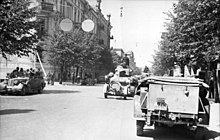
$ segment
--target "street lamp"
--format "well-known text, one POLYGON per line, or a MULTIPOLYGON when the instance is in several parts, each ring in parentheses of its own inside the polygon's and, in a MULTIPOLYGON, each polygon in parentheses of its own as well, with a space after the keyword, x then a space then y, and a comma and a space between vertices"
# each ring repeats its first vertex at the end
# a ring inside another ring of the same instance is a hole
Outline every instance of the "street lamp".
POLYGON ((101 0, 97 0, 98 5, 97 6, 99 11, 101 11, 100 4, 101 6, 101 0))

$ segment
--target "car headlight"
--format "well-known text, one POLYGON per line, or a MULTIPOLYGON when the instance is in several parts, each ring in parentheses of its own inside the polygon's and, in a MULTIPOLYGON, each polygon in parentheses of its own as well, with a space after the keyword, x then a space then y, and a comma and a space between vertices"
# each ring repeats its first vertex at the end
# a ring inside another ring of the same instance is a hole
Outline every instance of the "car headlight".
POLYGON ((130 80, 128 79, 124 82, 129 83, 130 83, 130 80))

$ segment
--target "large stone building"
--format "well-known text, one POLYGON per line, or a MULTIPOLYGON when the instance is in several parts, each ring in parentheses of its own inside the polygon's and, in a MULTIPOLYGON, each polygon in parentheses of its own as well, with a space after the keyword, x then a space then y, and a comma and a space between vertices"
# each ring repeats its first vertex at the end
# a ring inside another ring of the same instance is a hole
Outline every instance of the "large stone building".
MULTIPOLYGON (((76 26, 81 26, 82 22, 87 19, 91 19, 95 23, 95 27, 91 32, 99 38, 99 43, 106 47, 110 48, 110 32, 111 28, 110 19, 110 15, 107 16, 107 20, 102 13, 100 7, 101 1, 97 0, 97 8, 92 8, 86 0, 31 0, 33 4, 38 6, 38 11, 37 20, 40 21, 40 27, 38 32, 40 37, 42 37, 41 43, 44 41, 43 38, 45 34, 53 34, 53 31, 57 28, 59 28, 59 22, 63 19, 67 18, 73 21, 73 28, 76 26)), ((25 69, 31 68, 42 67, 43 65, 43 70, 45 74, 51 71, 55 71, 55 67, 51 66, 46 63, 43 55, 40 54, 42 53, 38 51, 39 57, 34 55, 30 55, 30 57, 25 57, 19 58, 15 56, 8 56, 9 59, 5 60, 1 55, 0 58, 0 78, 5 78, 6 74, 11 72, 15 67, 22 67, 25 69), (42 62, 42 65, 39 63, 42 62)), ((38 50, 43 50, 46 48, 41 48, 38 50)), ((46 45, 42 47, 47 47, 46 45)), ((58 74, 60 72, 57 72, 57 76, 58 74)))
POLYGON ((136 64, 133 51, 130 51, 124 52, 124 50, 120 48, 113 48, 113 51, 122 59, 125 55, 126 53, 129 59, 129 66, 132 70, 133 69, 136 67, 136 64))

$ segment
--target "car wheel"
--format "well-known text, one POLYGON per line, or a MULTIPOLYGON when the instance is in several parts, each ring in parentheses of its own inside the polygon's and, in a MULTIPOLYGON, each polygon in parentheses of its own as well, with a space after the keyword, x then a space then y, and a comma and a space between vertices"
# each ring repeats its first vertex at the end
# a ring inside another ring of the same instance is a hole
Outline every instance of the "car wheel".
POLYGON ((104 98, 108 98, 107 95, 107 93, 104 93, 104 98))
POLYGON ((206 140, 206 129, 202 127, 197 127, 197 129, 195 131, 194 139, 197 140, 206 140))
POLYGON ((136 121, 136 125, 137 131, 136 132, 137 136, 143 136, 143 130, 145 123, 145 121, 138 120, 136 121))
POLYGON ((38 94, 41 94, 43 91, 43 87, 41 85, 40 88, 38 90, 38 94))
POLYGON ((26 88, 27 87, 23 87, 20 92, 20 93, 22 96, 26 95, 26 91, 27 93, 26 88))
POLYGON ((104 94, 104 98, 107 98, 109 89, 109 85, 105 84, 103 90, 104 94))
MULTIPOLYGON (((126 94, 128 95, 129 95, 129 91, 130 89, 131 88, 127 87, 126 94)), ((128 99, 127 98, 127 97, 128 96, 124 95, 124 100, 128 99)))
POLYGON ((126 98, 128 97, 124 96, 124 100, 128 99, 126 98))
POLYGON ((165 125, 165 124, 157 122, 154 123, 154 128, 156 129, 160 129, 168 126, 165 125))

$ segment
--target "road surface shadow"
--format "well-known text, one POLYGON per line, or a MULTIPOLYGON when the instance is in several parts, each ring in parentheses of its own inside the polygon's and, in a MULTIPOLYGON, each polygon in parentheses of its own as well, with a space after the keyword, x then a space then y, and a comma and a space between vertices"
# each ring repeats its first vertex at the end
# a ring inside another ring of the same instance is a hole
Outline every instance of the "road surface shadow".
POLYGON ((96 97, 99 99, 112 100, 114 99, 119 100, 123 100, 125 101, 128 100, 126 101, 133 100, 133 98, 128 98, 124 99, 124 97, 114 96, 108 96, 107 98, 101 97, 96 97))
POLYGON ((42 94, 67 94, 80 93, 80 91, 66 90, 52 90, 46 89, 48 90, 44 90, 42 94))
POLYGON ((1 96, 22 96, 20 97, 25 96, 33 96, 38 94, 40 93, 30 92, 32 93, 27 93, 24 95, 19 94, 17 93, 18 94, 14 93, 2 93, 1 96))
POLYGON ((187 133, 183 134, 183 132, 179 131, 175 130, 177 129, 171 128, 162 128, 158 129, 144 129, 144 132, 143 137, 150 137, 154 139, 152 140, 187 140, 185 139, 190 140, 194 140, 193 136, 192 135, 187 133))
POLYGON ((124 97, 119 97, 114 99, 119 100, 134 100, 132 98, 128 98, 124 99, 124 97))
POLYGON ((17 114, 28 113, 33 111, 37 111, 36 110, 30 109, 7 109, 3 110, 0 110, 0 115, 4 115, 17 114))
POLYGON ((217 137, 219 137, 220 139, 220 133, 212 130, 207 130, 206 137, 208 139, 213 139, 217 137))
MULTIPOLYGON (((195 134, 194 132, 187 129, 183 127, 178 127, 173 126, 175 127, 158 127, 155 129, 144 129, 144 133, 142 137, 150 137, 154 139, 152 140, 195 140, 194 136, 195 134)), ((215 131, 209 130, 206 127, 205 130, 205 136, 206 140, 215 139, 215 138, 220 136, 220 133, 219 133, 215 131)))

